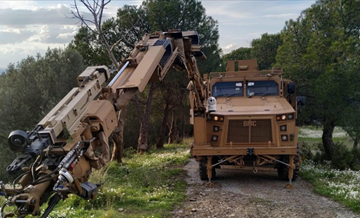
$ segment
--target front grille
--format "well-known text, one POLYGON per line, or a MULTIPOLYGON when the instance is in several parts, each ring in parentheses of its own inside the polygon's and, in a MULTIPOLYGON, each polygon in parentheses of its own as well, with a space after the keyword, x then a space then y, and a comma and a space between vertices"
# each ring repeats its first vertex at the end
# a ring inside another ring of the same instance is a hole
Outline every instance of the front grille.
POLYGON ((229 120, 228 130, 227 143, 268 143, 268 140, 272 142, 271 121, 270 119, 255 119, 251 120, 245 119, 247 120, 229 120))

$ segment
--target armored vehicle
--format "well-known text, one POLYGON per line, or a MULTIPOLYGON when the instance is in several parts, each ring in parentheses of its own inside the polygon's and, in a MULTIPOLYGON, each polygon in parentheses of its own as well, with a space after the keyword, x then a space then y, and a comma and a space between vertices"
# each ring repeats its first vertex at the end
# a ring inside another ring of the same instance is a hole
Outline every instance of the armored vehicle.
MULTIPOLYGON (((298 153, 297 143, 298 129, 295 125, 297 114, 296 94, 295 85, 291 80, 282 78, 282 69, 278 68, 259 71, 256 60, 236 60, 227 62, 226 72, 215 72, 204 76, 204 80, 206 80, 209 94, 207 113, 201 114, 191 111, 191 121, 194 125, 194 142, 191 146, 191 154, 199 163, 199 173, 201 179, 211 181, 216 175, 215 168, 235 168, 252 167, 254 172, 257 173, 257 167, 270 167, 277 168, 279 178, 291 181, 296 179, 298 175, 298 169, 301 159, 298 153)), ((191 102, 195 101, 194 93, 190 93, 191 102)))

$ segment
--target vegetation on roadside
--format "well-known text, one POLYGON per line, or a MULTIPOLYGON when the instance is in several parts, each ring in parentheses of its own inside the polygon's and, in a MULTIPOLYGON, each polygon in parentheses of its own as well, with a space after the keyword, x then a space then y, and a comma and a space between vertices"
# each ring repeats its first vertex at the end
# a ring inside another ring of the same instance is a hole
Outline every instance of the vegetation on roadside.
POLYGON ((301 165, 300 176, 312 184, 316 193, 329 197, 341 203, 356 212, 360 213, 360 171, 360 150, 356 148, 352 148, 352 142, 341 128, 336 127, 334 133, 334 141, 335 143, 332 156, 331 158, 328 157, 321 142, 321 133, 319 128, 311 126, 300 127, 299 139, 300 153, 303 159, 303 163, 301 165))
POLYGON ((307 160, 302 163, 300 173, 300 177, 308 181, 312 184, 314 188, 314 192, 331 198, 339 202, 348 207, 354 211, 360 213, 360 172, 349 169, 345 170, 340 170, 331 168, 331 162, 325 161, 322 163, 317 163, 311 160, 307 160))
MULTIPOLYGON (((111 162, 104 169, 97 171, 93 171, 90 181, 97 184, 104 183, 95 199, 91 200, 84 200, 80 197, 75 195, 71 195, 66 200, 59 203, 50 214, 48 218, 63 218, 67 217, 78 218, 83 218, 94 217, 98 218, 139 217, 169 217, 174 206, 185 199, 185 190, 187 185, 183 178, 185 174, 182 168, 189 160, 190 155, 188 147, 188 142, 181 144, 175 144, 165 145, 164 149, 159 150, 153 149, 143 155, 137 154, 134 149, 127 149, 125 152, 124 164, 119 164, 115 162, 111 162)), ((0 197, 0 202, 1 206, 5 202, 5 198, 0 197)), ((47 205, 42 205, 42 212, 45 210, 47 205)))
POLYGON ((114 217, 169 217, 169 211, 172 211, 175 204, 182 201, 185 197, 185 193, 186 183, 183 179, 184 172, 181 167, 189 161, 189 155, 188 144, 177 145, 171 144, 160 150, 153 149, 143 155, 136 154, 134 150, 130 149, 126 151, 125 164, 119 164, 115 162, 111 162, 105 169, 93 172, 90 181, 94 183, 104 183, 95 199, 86 201, 77 196, 73 195, 58 205, 56 207, 49 217, 54 218, 71 217, 75 218, 86 217, 105 217, 109 218, 114 217))

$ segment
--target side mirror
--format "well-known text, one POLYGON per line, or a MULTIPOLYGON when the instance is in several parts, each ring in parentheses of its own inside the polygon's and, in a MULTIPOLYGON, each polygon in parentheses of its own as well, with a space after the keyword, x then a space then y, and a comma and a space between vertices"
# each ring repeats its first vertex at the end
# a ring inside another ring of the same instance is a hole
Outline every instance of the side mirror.
POLYGON ((294 94, 296 89, 295 88, 295 84, 291 82, 288 83, 288 88, 287 93, 290 94, 294 94))
POLYGON ((301 111, 301 108, 304 106, 306 101, 306 97, 304 96, 296 96, 296 98, 298 113, 302 112, 301 111))

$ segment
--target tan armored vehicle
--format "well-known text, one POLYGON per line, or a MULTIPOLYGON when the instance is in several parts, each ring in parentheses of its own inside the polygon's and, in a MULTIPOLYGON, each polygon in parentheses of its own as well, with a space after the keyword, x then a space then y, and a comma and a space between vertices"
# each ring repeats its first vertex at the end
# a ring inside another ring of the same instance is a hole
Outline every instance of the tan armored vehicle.
MULTIPOLYGON (((272 166, 278 170, 278 174, 281 179, 295 180, 298 174, 298 166, 301 160, 298 154, 297 143, 298 129, 295 125, 296 114, 296 100, 295 85, 292 81, 281 78, 282 70, 275 68, 271 70, 259 71, 256 60, 241 60, 237 61, 228 61, 225 72, 210 73, 209 77, 204 75, 209 90, 208 106, 206 115, 191 111, 191 121, 194 125, 194 135, 195 141, 191 147, 191 153, 199 162, 199 168, 200 178, 204 180, 215 178, 215 168, 233 168, 252 167, 255 174, 258 167, 272 166)), ((190 99, 194 102, 194 93, 191 92, 190 99)))

